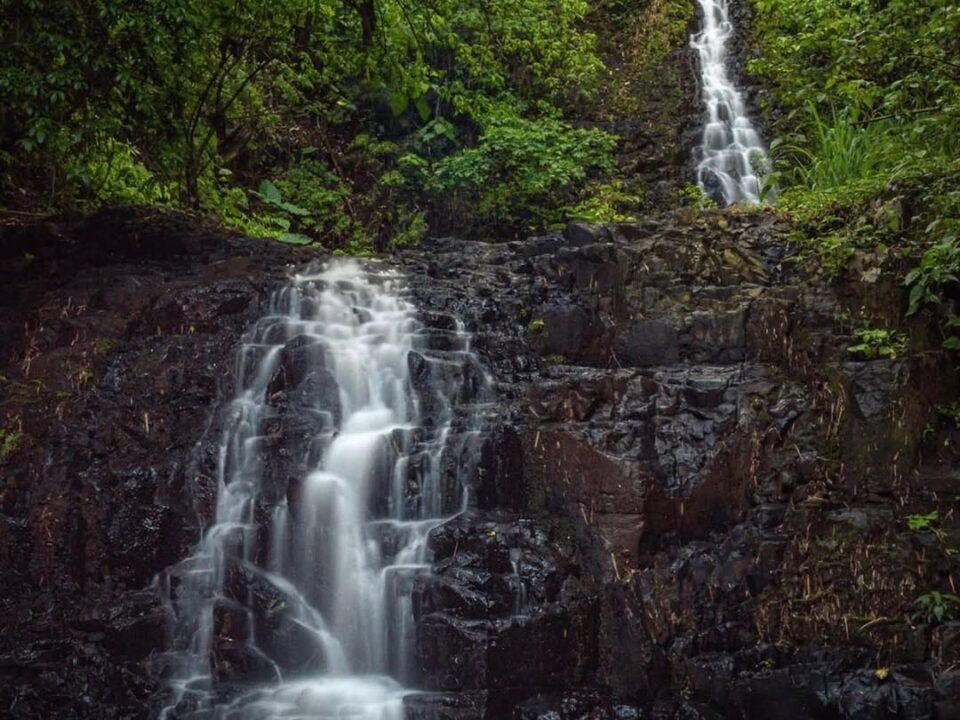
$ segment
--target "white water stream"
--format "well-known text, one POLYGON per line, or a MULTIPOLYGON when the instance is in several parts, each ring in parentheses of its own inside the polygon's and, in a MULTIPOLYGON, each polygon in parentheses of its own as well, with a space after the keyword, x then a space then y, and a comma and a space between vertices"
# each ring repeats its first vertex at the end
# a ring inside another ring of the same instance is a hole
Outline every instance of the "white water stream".
POLYGON ((454 330, 443 360, 427 360, 452 367, 415 382, 411 375, 411 354, 423 345, 423 327, 392 275, 372 276, 355 263, 337 263, 315 274, 301 275, 275 296, 271 312, 249 332, 238 359, 236 395, 228 410, 219 447, 215 520, 194 554, 157 580, 175 618, 168 657, 172 697, 159 718, 229 720, 305 719, 401 720, 410 668, 413 619, 411 588, 418 573, 429 572, 428 533, 467 504, 464 489, 442 489, 441 463, 456 399, 463 391, 469 355, 469 335, 454 330), (276 448, 277 440, 293 435, 298 441, 276 448), (277 478, 278 466, 296 468, 277 478))
POLYGON ((703 98, 707 112, 702 141, 696 153, 698 185, 708 194, 728 205, 739 203, 759 204, 763 170, 767 162, 767 152, 760 137, 748 117, 743 96, 730 76, 728 43, 734 32, 729 13, 728 0, 698 0, 703 22, 702 30, 691 38, 691 46, 698 51, 700 61, 703 98))

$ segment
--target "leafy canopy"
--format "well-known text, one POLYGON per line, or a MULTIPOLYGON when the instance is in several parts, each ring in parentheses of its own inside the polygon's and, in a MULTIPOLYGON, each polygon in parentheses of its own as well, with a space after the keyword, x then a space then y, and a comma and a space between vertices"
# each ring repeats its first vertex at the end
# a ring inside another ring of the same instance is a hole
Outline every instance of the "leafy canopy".
POLYGON ((0 21, 0 203, 26 206, 83 207, 104 202, 176 203, 208 209, 241 228, 299 241, 306 236, 362 244, 424 224, 416 218, 458 218, 464 227, 495 218, 500 225, 546 221, 562 205, 583 197, 595 172, 608 166, 613 140, 598 131, 577 131, 562 120, 595 94, 601 67, 593 34, 583 29, 587 0, 289 0, 279 4, 265 0, 7 0, 0 21), (486 161, 488 178, 504 186, 475 212, 464 202, 450 215, 451 199, 469 187, 464 168, 486 161), (507 159, 504 142, 518 142, 518 150, 507 159), (282 195, 262 192, 262 181, 269 181, 282 195), (599 158, 577 150, 582 139, 599 158))

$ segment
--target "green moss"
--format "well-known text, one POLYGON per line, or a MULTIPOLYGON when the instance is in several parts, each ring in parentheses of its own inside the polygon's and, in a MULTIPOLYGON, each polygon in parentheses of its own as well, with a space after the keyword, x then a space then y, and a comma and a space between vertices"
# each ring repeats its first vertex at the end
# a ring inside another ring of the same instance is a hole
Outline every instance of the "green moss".
POLYGON ((118 345, 118 341, 114 338, 102 337, 98 337, 93 342, 95 351, 99 354, 106 354, 115 349, 118 345))
POLYGON ((689 207, 699 209, 715 209, 717 205, 716 201, 710 197, 697 185, 693 183, 687 183, 679 188, 676 193, 676 202, 679 207, 689 207))
POLYGON ((595 14, 602 52, 607 64, 603 89, 590 118, 615 123, 627 121, 618 153, 621 172, 602 182, 637 200, 626 204, 617 198, 613 203, 602 201, 609 191, 600 187, 599 198, 586 197, 574 215, 589 213, 589 219, 620 220, 610 210, 621 216, 639 216, 645 208, 666 208, 675 204, 673 190, 687 180, 687 173, 679 159, 687 156, 687 150, 681 136, 682 121, 690 112, 689 95, 694 78, 688 59, 690 34, 695 22, 696 3, 685 0, 649 0, 601 3, 595 14), (617 180, 622 180, 622 188, 616 188, 617 180))
POLYGON ((0 463, 6 460, 8 456, 12 454, 22 440, 23 435, 18 426, 16 429, 11 426, 6 428, 0 428, 0 463))
POLYGON ((9 381, 7 389, 6 401, 16 406, 30 405, 38 402, 41 398, 41 394, 45 387, 43 382, 38 379, 33 379, 25 382, 21 381, 9 381))
POLYGON ((578 203, 565 209, 566 213, 570 218, 602 223, 627 222, 634 222, 641 212, 643 205, 643 200, 628 190, 624 182, 620 180, 614 180, 610 182, 593 184, 587 191, 588 195, 578 203))
MULTIPOLYGON (((671 53, 688 47, 691 26, 695 19, 695 3, 684 0, 651 0, 642 10, 624 15, 622 20, 610 23, 612 27, 623 28, 608 41, 622 57, 622 62, 611 64, 607 81, 610 89, 607 112, 615 116, 627 117, 648 112, 651 105, 659 105, 668 100, 667 105, 674 105, 679 109, 686 100, 680 88, 680 75, 683 71, 682 63, 669 61, 671 53)), ((675 124, 678 114, 673 113, 668 121, 675 124)), ((666 112, 663 117, 664 123, 668 122, 666 112)))
POLYGON ((631 55, 635 58, 635 66, 642 81, 654 82, 658 76, 664 62, 673 50, 688 46, 690 26, 695 17, 695 4, 684 0, 653 0, 648 6, 639 25, 631 55))

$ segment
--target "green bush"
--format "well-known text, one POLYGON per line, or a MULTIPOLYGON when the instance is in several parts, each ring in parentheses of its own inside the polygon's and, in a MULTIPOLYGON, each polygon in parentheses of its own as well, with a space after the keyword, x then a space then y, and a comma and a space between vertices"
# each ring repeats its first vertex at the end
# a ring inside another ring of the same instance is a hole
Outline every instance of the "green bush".
POLYGON ((960 615, 960 597, 953 594, 934 591, 919 596, 914 602, 915 611, 912 619, 930 624, 936 624, 948 621, 960 615))
POLYGON ((890 121, 861 123, 861 112, 855 105, 840 109, 832 108, 828 120, 822 117, 813 104, 806 106, 809 117, 806 143, 774 143, 772 149, 783 170, 780 180, 787 180, 788 184, 813 191, 830 191, 876 180, 886 183, 894 179, 903 166, 903 155, 896 152, 897 126, 890 121))
POLYGON ((464 150, 437 162, 427 187, 434 197, 453 207, 465 226, 476 223, 510 228, 518 232, 560 221, 563 216, 562 208, 585 194, 590 179, 612 170, 616 137, 597 129, 577 129, 555 118, 534 120, 506 116, 493 122, 484 131, 475 147, 464 150))
MULTIPOLYGON (((908 314, 915 314, 923 304, 941 304, 960 275, 960 253, 955 247, 960 231, 960 78, 955 61, 960 52, 960 5, 943 0, 757 0, 751 43, 759 51, 747 67, 769 90, 763 108, 768 123, 779 138, 772 149, 780 187, 779 204, 801 222, 804 244, 814 250, 812 256, 830 271, 840 268, 856 249, 916 257, 920 264, 904 278, 909 291, 908 314)), ((948 347, 960 348, 960 339, 946 332, 948 347)))
POLYGON ((950 234, 929 247, 923 255, 918 266, 909 272, 903 283, 910 288, 908 315, 916 313, 923 304, 942 302, 944 287, 960 282, 960 248, 956 235, 950 234))
POLYGON ((0 24, 0 200, 53 208, 88 207, 102 202, 177 203, 208 209, 233 227, 294 241, 311 239, 381 249, 392 242, 413 243, 426 232, 425 219, 448 218, 462 223, 538 223, 558 215, 558 208, 578 200, 589 175, 608 165, 611 141, 597 131, 573 130, 560 119, 594 97, 602 69, 594 35, 583 27, 590 5, 584 0, 440 0, 425 4, 397 0, 357 1, 175 0, 134 4, 110 0, 8 0, 0 24), (468 195, 483 187, 480 212, 467 207, 468 195), (430 208, 419 195, 432 192, 430 208), (504 143, 519 142, 515 152, 504 143))
POLYGON ((915 514, 907 516, 906 520, 909 530, 916 532, 926 532, 934 529, 936 524, 939 519, 939 512, 935 510, 925 514, 915 514))
POLYGON ((635 221, 643 208, 643 200, 629 191, 622 180, 612 180, 608 182, 591 183, 584 191, 584 195, 580 201, 562 209, 564 215, 569 218, 601 223, 628 222, 635 221))
POLYGON ((867 360, 880 359, 895 359, 902 356, 908 352, 909 347, 907 339, 897 331, 882 329, 863 329, 853 332, 856 343, 848 348, 849 352, 860 356, 867 360))

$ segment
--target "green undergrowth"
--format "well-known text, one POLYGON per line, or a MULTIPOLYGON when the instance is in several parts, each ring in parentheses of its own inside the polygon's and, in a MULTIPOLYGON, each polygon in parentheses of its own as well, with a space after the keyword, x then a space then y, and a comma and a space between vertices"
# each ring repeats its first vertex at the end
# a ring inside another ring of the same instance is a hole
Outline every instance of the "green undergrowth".
POLYGON ((110 0, 88 2, 13 0, 0 22, 0 209, 23 211, 90 210, 106 203, 186 206, 203 210, 246 233, 367 253, 416 242, 429 230, 510 237, 561 220, 572 207, 602 214, 621 199, 610 199, 615 134, 573 126, 572 120, 598 97, 603 66, 586 19, 592 6, 584 0, 440 0, 426 4, 387 0, 297 0, 280 4, 254 0, 186 0, 138 5, 110 0))
MULTIPOLYGON (((611 59, 605 71, 608 77, 605 94, 599 98, 604 116, 610 119, 630 117, 634 118, 650 111, 650 106, 663 102, 668 94, 679 91, 680 75, 683 70, 682 61, 671 62, 671 55, 688 47, 692 25, 696 16, 696 4, 685 0, 606 0, 597 14, 597 23, 601 25, 611 59)), ((675 125, 679 119, 679 113, 675 113, 670 122, 675 125)), ((682 103, 686 100, 681 91, 677 99, 682 103)))
POLYGON ((14 451, 19 445, 23 437, 19 422, 13 422, 4 427, 0 427, 0 463, 6 460, 14 451))
POLYGON ((691 118, 690 98, 695 91, 689 46, 690 35, 696 24, 696 3, 688 0, 601 0, 588 18, 597 35, 599 52, 605 63, 602 75, 602 88, 593 104, 584 106, 581 111, 587 119, 620 129, 622 136, 617 156, 619 167, 606 185, 595 188, 594 197, 581 204, 573 215, 607 221, 621 221, 678 205, 675 192, 688 178, 685 163, 690 151, 687 145, 687 123, 691 118))
POLYGON ((635 219, 649 203, 649 185, 662 179, 618 167, 627 139, 616 135, 623 121, 642 124, 666 159, 679 155, 673 129, 686 101, 682 66, 670 57, 686 50, 695 6, 685 0, 530 0, 439 0, 427 4, 392 0, 298 0, 279 4, 256 0, 176 0, 138 5, 109 0, 87 2, 14 0, 0 21, 0 210, 21 214, 94 210, 103 205, 146 205, 197 209, 246 234, 366 256, 418 241, 429 232, 508 240, 577 218, 605 222, 635 219))
POLYGON ((893 0, 883 4, 865 0, 758 0, 750 39, 757 52, 748 71, 771 90, 761 102, 765 120, 778 139, 771 148, 780 208, 797 220, 799 242, 828 274, 840 273, 858 250, 903 271, 902 281, 908 290, 903 310, 908 316, 932 305, 943 318, 953 313, 951 297, 960 276, 960 86, 960 6, 941 0, 893 0))

